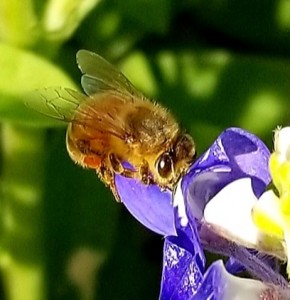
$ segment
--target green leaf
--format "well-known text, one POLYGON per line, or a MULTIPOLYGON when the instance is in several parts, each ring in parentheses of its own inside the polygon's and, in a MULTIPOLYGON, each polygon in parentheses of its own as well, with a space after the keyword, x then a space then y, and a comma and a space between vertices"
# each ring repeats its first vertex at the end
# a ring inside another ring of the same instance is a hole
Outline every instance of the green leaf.
POLYGON ((32 91, 46 87, 55 86, 67 87, 76 89, 75 85, 67 74, 55 65, 36 54, 10 46, 4 44, 0 44, 0 66, 0 120, 28 124, 38 126, 53 126, 60 125, 60 122, 46 117, 28 108, 24 105, 25 102, 29 103, 29 96, 32 91))
POLYGON ((0 5, 0 40, 8 42, 17 45, 26 46, 30 45, 34 43, 38 36, 39 30, 37 17, 34 8, 34 4, 32 0, 25 0, 21 1, 15 0, 1 0, 0 5))
POLYGON ((43 20, 43 28, 45 32, 45 38, 52 40, 58 40, 62 41, 68 39, 74 32, 81 22, 87 15, 97 4, 100 0, 85 0, 81 1, 77 0, 50 0, 47 5, 44 15, 43 20))

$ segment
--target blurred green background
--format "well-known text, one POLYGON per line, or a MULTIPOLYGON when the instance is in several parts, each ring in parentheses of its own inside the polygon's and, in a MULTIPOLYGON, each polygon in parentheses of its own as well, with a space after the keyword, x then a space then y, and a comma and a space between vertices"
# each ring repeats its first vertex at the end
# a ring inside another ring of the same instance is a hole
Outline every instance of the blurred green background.
POLYGON ((278 125, 288 125, 290 118, 290 2, 286 0, 235 1, 225 0, 126 0, 122 1, 104 0, 0 0, 0 109, 1 131, 0 263, 1 271, 0 299, 22 299, 157 299, 161 274, 163 238, 142 227, 121 205, 116 203, 109 191, 99 181, 93 171, 82 170, 69 159, 65 147, 65 126, 27 109, 22 103, 29 100, 28 92, 38 88, 57 86, 80 88, 80 74, 75 61, 75 54, 80 49, 87 49, 98 53, 120 68, 132 82, 148 96, 158 100, 170 109, 184 127, 194 136, 199 154, 209 147, 219 133, 230 125, 242 127, 260 136, 272 148, 272 130, 278 125))

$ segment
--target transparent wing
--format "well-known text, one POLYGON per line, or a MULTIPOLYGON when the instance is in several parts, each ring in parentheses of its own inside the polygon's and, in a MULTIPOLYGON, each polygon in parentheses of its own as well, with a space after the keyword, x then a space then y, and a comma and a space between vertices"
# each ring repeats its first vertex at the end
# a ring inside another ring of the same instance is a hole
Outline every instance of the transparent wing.
POLYGON ((83 74, 81 81, 82 86, 84 90, 87 95, 92 95, 100 93, 106 91, 116 91, 122 94, 130 94, 142 98, 142 95, 125 76, 106 60, 100 56, 92 52, 85 50, 79 50, 77 53, 77 62, 80 69, 83 74))
POLYGON ((79 107, 80 103, 84 102, 87 97, 81 93, 68 88, 54 87, 56 88, 48 88, 37 90, 29 94, 25 103, 28 107, 49 117, 69 122, 74 120, 74 116, 76 111, 79 107))
MULTIPOLYGON (((118 112, 115 107, 103 109, 96 109, 94 103, 105 100, 98 97, 89 97, 77 91, 67 88, 56 87, 54 88, 48 88, 37 90, 32 93, 27 97, 26 106, 42 114, 55 119, 67 122, 71 122, 84 125, 93 129, 113 135, 121 139, 128 134, 126 131, 124 121, 118 112)), ((123 94, 119 99, 119 105, 124 102, 130 102, 123 94)), ((110 96, 109 91, 107 94, 106 101, 110 96)))

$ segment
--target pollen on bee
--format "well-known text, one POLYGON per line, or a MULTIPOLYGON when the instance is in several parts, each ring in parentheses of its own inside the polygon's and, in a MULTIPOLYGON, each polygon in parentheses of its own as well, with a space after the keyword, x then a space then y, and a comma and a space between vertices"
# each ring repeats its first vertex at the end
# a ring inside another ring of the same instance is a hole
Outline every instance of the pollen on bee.
POLYGON ((84 157, 83 161, 84 165, 88 167, 89 168, 96 169, 100 168, 101 164, 101 158, 97 156, 89 155, 88 155, 84 157))

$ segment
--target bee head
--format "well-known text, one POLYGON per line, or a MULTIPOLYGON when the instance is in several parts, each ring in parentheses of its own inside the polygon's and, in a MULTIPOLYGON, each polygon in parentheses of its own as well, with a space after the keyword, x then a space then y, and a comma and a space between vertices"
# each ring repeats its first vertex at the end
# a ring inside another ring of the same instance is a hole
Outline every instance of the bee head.
POLYGON ((160 154, 156 161, 155 166, 157 173, 160 177, 164 184, 170 188, 174 187, 174 186, 181 175, 185 173, 190 164, 194 161, 196 155, 194 142, 190 135, 183 133, 178 136, 173 145, 170 149, 160 154))

